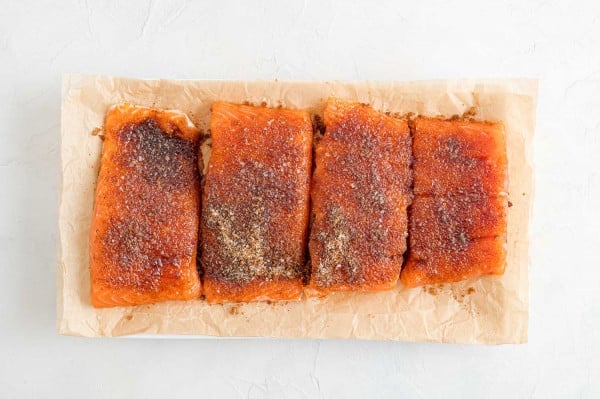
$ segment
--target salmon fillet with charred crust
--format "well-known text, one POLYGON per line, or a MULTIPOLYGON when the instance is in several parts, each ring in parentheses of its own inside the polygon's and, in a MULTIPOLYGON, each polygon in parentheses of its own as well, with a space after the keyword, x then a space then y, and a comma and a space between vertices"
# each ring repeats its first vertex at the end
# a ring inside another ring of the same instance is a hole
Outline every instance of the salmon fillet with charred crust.
POLYGON ((410 248, 408 259, 402 271, 401 280, 406 286, 412 287, 427 284, 453 282, 477 277, 488 274, 503 274, 506 254, 507 202, 506 188, 507 182, 507 159, 503 126, 498 123, 475 122, 467 120, 440 120, 420 117, 415 120, 413 143, 414 169, 414 189, 415 197, 410 212, 409 236, 410 248))
POLYGON ((201 230, 201 262, 204 274, 204 290, 206 298, 210 303, 298 299, 302 292, 302 284, 306 271, 305 247, 307 239, 313 131, 310 116, 306 111, 240 105, 217 101, 213 104, 211 122, 212 151, 204 188, 201 230))
POLYGON ((174 111, 165 111, 123 104, 110 109, 106 115, 104 142, 90 234, 91 297, 93 306, 102 307, 137 305, 169 300, 185 300, 199 297, 202 290, 196 264, 196 255, 200 207, 198 157, 199 132, 184 114, 174 111))
POLYGON ((321 296, 334 291, 376 291, 390 289, 397 284, 406 247, 407 227, 407 208, 411 200, 411 138, 407 120, 397 118, 378 112, 366 105, 329 98, 324 112, 325 134, 316 146, 312 193, 312 211, 314 219, 311 231, 309 246, 312 269, 310 282, 306 290, 308 294, 321 296))

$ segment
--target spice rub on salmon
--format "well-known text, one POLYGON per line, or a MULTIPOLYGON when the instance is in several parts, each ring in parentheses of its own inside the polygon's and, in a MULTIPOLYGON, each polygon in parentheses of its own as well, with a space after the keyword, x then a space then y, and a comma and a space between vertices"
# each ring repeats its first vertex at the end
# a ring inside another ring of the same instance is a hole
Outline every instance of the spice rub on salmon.
POLYGON ((376 291, 394 288, 398 280, 406 246, 407 228, 407 208, 411 200, 411 137, 407 121, 383 114, 366 105, 329 98, 324 112, 325 134, 316 146, 315 157, 316 165, 311 193, 313 220, 309 244, 312 271, 309 285, 306 290, 307 294, 320 296, 335 291, 376 291))
POLYGON ((103 307, 137 305, 169 300, 184 300, 200 297, 201 286, 196 264, 200 198, 199 189, 198 150, 199 132, 184 114, 176 111, 167 111, 122 104, 109 109, 105 121, 104 144, 96 192, 90 238, 91 297, 93 306, 103 307))
POLYGON ((201 263, 204 275, 204 294, 210 303, 298 299, 302 292, 302 281, 306 271, 305 249, 307 238, 309 211, 309 195, 312 159, 312 125, 310 115, 304 111, 239 105, 218 101, 213 104, 211 123, 212 150, 204 187, 201 229, 201 263))
POLYGON ((442 120, 419 117, 414 122, 413 146, 414 198, 410 211, 409 236, 410 249, 408 259, 401 273, 401 280, 404 285, 411 287, 427 284, 453 282, 477 277, 488 274, 503 274, 505 259, 507 197, 506 193, 507 171, 507 160, 503 126, 499 124, 464 120, 442 120))
POLYGON ((497 195, 506 190, 507 176, 507 162, 504 132, 501 124, 456 120, 443 120, 420 117, 415 120, 414 127, 413 153, 414 159, 414 195, 460 195, 464 194, 497 195))

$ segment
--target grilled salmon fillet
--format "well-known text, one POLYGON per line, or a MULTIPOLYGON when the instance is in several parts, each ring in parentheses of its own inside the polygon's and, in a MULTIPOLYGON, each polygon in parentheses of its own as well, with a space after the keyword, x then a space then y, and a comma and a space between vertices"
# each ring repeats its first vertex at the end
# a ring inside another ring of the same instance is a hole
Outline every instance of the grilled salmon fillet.
POLYGON ((374 291, 390 289, 397 284, 406 247, 407 227, 407 208, 411 200, 411 137, 407 121, 383 114, 366 105, 329 98, 324 112, 325 134, 315 148, 315 168, 311 193, 313 221, 310 237, 309 248, 312 270, 309 284, 306 290, 307 294, 320 296, 335 291, 374 291))
POLYGON ((104 144, 96 192, 90 238, 91 299, 94 307, 104 307, 137 305, 169 300, 184 300, 200 297, 201 286, 196 264, 196 256, 200 205, 198 159, 199 132, 184 114, 176 111, 165 111, 123 104, 109 109, 105 121, 104 144))
POLYGON ((408 259, 401 273, 401 280, 404 285, 411 287, 427 284, 451 282, 474 278, 482 275, 503 273, 506 255, 507 161, 503 125, 495 123, 475 122, 467 120, 440 120, 420 117, 415 120, 413 143, 414 199, 410 209, 409 237, 410 247, 408 259))
POLYGON ((239 105, 218 101, 213 104, 211 122, 212 150, 204 187, 201 229, 201 263, 204 275, 204 295, 210 303, 298 299, 302 292, 302 282, 306 269, 305 248, 307 239, 313 130, 310 115, 304 111, 239 105))

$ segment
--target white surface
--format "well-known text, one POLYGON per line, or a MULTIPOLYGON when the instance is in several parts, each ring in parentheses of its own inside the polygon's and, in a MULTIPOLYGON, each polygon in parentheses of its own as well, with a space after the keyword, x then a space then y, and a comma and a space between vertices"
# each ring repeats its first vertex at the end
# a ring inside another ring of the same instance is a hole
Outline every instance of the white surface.
POLYGON ((179 1, 123 2, 80 1, 63 3, 14 1, 0 3, 0 397, 112 398, 182 396, 273 398, 334 397, 383 397, 600 398, 600 270, 597 249, 600 244, 600 2, 514 1, 497 2, 407 1, 372 5, 366 1, 320 1, 240 3, 179 1), (487 347, 347 341, 224 340, 87 340, 55 335, 55 251, 59 165, 59 125, 60 79, 63 72, 101 73, 139 77, 258 79, 388 79, 405 80, 462 77, 540 77, 540 93, 535 151, 537 181, 532 248, 530 344, 518 346, 487 347))

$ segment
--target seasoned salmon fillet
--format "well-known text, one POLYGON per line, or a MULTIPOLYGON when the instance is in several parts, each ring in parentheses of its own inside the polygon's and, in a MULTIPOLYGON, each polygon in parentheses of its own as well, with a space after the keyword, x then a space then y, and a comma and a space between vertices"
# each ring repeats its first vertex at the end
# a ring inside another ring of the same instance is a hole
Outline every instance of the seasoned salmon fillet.
POLYGON ((199 132, 184 114, 176 111, 165 111, 123 104, 114 107, 108 111, 105 121, 104 143, 98 180, 90 236, 91 297, 93 306, 102 307, 137 305, 169 300, 184 300, 200 297, 201 286, 196 264, 196 255, 200 206, 198 160, 198 148, 199 132))
POLYGON ((469 279, 488 274, 503 274, 506 252, 506 224, 507 198, 506 194, 507 162, 503 126, 499 124, 458 120, 444 120, 417 118, 414 127, 413 148, 414 166, 414 199, 410 209, 409 237, 410 249, 408 258, 401 274, 401 280, 404 285, 411 287, 427 284, 452 282, 469 279))
POLYGON ((211 123, 212 150, 204 187, 201 229, 201 263, 204 274, 204 294, 210 303, 298 299, 302 292, 302 283, 306 270, 305 248, 307 240, 309 209, 309 195, 312 159, 312 126, 310 115, 306 111, 238 105, 219 101, 213 104, 211 123))
POLYGON ((306 290, 307 294, 320 296, 335 291, 374 291, 390 289, 397 283, 406 247, 407 227, 407 208, 411 200, 411 137, 407 121, 383 114, 366 105, 329 98, 324 112, 325 134, 316 146, 315 157, 316 167, 313 176, 313 184, 311 193, 313 220, 309 244, 312 271, 309 285, 306 290))

